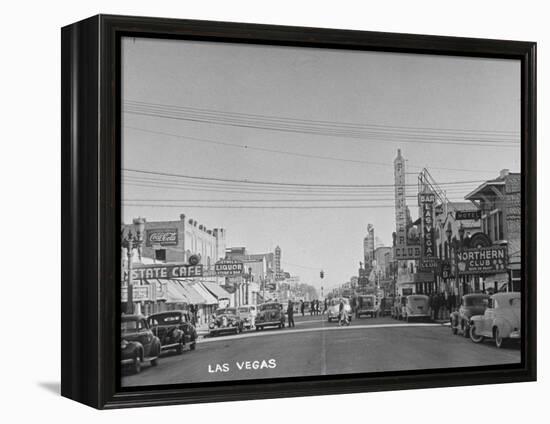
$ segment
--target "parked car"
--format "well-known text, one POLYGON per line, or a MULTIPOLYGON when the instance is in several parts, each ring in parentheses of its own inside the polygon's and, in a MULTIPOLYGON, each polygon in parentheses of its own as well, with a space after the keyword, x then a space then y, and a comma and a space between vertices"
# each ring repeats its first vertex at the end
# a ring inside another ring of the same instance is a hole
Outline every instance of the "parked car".
POLYGON ((158 360, 161 350, 161 344, 159 338, 155 336, 149 327, 146 318, 140 315, 122 315, 121 320, 121 366, 130 366, 134 373, 140 373, 143 362, 150 362, 152 366, 158 365, 158 360))
POLYGON ((361 295, 357 297, 356 309, 355 312, 356 318, 360 318, 363 315, 369 316, 374 318, 374 317, 378 316, 379 312, 379 305, 377 301, 376 296, 372 295, 361 295))
POLYGON ((518 291, 493 294, 489 299, 487 307, 483 315, 473 315, 470 321, 470 338, 475 343, 480 343, 486 338, 493 338, 497 348, 501 348, 508 340, 521 340, 521 295, 518 291))
POLYGON ((209 325, 209 336, 216 336, 225 333, 232 333, 237 334, 243 331, 244 326, 243 321, 239 318, 238 313, 236 308, 223 308, 215 311, 212 322, 209 325))
POLYGON ((405 303, 402 309, 402 318, 408 322, 414 319, 430 319, 431 317, 429 301, 429 297, 425 295, 414 294, 406 297, 405 303))
POLYGON ((280 328, 284 328, 285 324, 285 315, 283 309, 279 303, 275 302, 266 302, 268 303, 261 304, 258 309, 258 313, 256 319, 256 331, 262 330, 266 327, 273 326, 280 328))
POLYGON ((332 298, 327 312, 327 316, 328 322, 332 322, 334 320, 338 321, 340 316, 340 302, 343 301, 344 305, 344 310, 348 316, 351 322, 352 309, 349 300, 346 298, 332 298))
POLYGON ((458 310, 451 313, 450 319, 450 323, 452 334, 462 333, 464 337, 469 337, 470 331, 470 320, 472 316, 479 315, 483 315, 487 306, 489 300, 489 296, 485 294, 469 294, 462 297, 460 306, 458 310))
POLYGON ((183 353, 185 346, 189 346, 190 350, 194 350, 196 346, 197 334, 195 327, 191 324, 191 319, 187 311, 179 310, 158 313, 150 315, 147 319, 148 324, 152 332, 160 339, 161 347, 161 351, 170 350, 175 350, 179 354, 183 353))
POLYGON ((253 328, 255 324, 255 319, 257 315, 257 307, 254 305, 245 305, 238 308, 238 313, 239 317, 243 322, 244 328, 249 329, 253 328))

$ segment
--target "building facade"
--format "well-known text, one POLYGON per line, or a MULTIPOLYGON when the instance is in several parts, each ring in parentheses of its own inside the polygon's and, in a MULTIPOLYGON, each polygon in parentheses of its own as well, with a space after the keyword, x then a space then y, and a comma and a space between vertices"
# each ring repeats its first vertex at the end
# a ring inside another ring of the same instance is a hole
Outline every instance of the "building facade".
MULTIPOLYGON (((142 255, 153 259, 159 263, 167 263, 188 262, 190 255, 199 255, 201 264, 207 272, 212 270, 215 263, 225 256, 226 231, 222 228, 216 228, 210 229, 193 219, 181 214, 179 220, 169 221, 145 221, 144 238, 142 249, 142 255)), ((123 225, 127 230, 131 225, 123 225)))

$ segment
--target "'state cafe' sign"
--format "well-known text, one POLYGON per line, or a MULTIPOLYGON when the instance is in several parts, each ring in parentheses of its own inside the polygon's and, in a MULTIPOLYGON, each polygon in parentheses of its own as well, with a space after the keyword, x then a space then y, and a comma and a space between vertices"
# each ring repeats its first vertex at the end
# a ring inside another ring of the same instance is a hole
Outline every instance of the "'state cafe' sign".
POLYGON ((184 278, 203 277, 203 265, 201 264, 192 265, 186 264, 171 264, 169 265, 137 265, 132 270, 132 274, 131 276, 132 280, 160 279, 184 278))
MULTIPOLYGON (((166 279, 181 278, 203 277, 203 264, 181 264, 159 265, 136 265, 131 272, 131 281, 142 280, 166 279)), ((133 285, 132 290, 132 295, 134 302, 152 300, 156 297, 158 291, 162 291, 162 284, 158 289, 156 284, 133 285)), ((128 295, 127 292, 127 287, 121 287, 121 301, 126 303, 128 295)), ((123 282, 127 283, 127 280, 123 278, 123 282)))

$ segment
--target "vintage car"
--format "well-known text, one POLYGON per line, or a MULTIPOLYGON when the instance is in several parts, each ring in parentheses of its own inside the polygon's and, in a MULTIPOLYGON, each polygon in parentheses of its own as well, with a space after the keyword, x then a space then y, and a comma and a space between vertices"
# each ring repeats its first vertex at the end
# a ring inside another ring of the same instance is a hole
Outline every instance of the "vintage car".
POLYGON ((521 340, 521 295, 518 291, 493 294, 489 299, 487 307, 483 315, 474 315, 470 320, 470 338, 475 343, 480 343, 486 338, 493 338, 497 348, 501 348, 508 340, 521 340))
POLYGON ((170 350, 174 350, 179 354, 183 353, 185 346, 189 346, 190 350, 194 350, 196 345, 197 335, 196 328, 192 325, 190 317, 187 311, 179 310, 158 313, 150 315, 147 319, 148 324, 152 332, 160 339, 161 345, 161 351, 170 350))
POLYGON ((359 318, 363 315, 374 317, 378 316, 379 312, 379 305, 377 301, 376 296, 372 295, 361 295, 357 297, 355 314, 356 318, 359 318))
POLYGON ((414 319, 418 320, 427 319, 431 319, 431 314, 429 302, 429 297, 425 295, 413 294, 406 297, 405 303, 401 311, 401 315, 402 319, 408 322, 412 321, 414 319))
POLYGON ((161 344, 159 338, 155 336, 149 327, 146 318, 140 315, 122 315, 121 320, 121 366, 130 366, 134 373, 140 373, 143 362, 150 362, 152 366, 156 366, 161 350, 161 344))
POLYGON ((485 294, 469 294, 463 296, 458 311, 451 312, 450 321, 451 333, 457 335, 460 331, 464 337, 469 337, 470 323, 471 317, 475 315, 483 315, 489 300, 489 296, 485 294))
POLYGON ((344 310, 348 316, 350 321, 352 316, 352 309, 349 300, 346 298, 333 298, 330 302, 327 313, 328 322, 332 322, 333 320, 338 321, 340 317, 340 302, 342 301, 344 305, 344 310))
POLYGON ((243 305, 238 308, 238 314, 243 323, 244 328, 248 329, 252 329, 255 324, 255 319, 257 315, 257 307, 254 305, 243 305))
POLYGON ((285 324, 285 316, 284 311, 280 304, 276 302, 269 302, 260 305, 258 309, 258 313, 255 321, 257 331, 262 330, 266 327, 273 326, 280 328, 284 328, 285 324))
POLYGON ((217 309, 214 314, 213 318, 209 326, 209 336, 216 336, 225 333, 232 333, 237 334, 243 331, 244 325, 242 320, 240 319, 236 308, 228 308, 217 309))

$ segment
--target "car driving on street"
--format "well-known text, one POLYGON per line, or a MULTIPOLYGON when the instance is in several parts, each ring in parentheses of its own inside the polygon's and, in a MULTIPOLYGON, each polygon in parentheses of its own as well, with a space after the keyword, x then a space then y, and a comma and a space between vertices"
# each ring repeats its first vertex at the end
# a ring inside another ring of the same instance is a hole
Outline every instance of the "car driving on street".
POLYGON ((221 334, 228 333, 238 334, 243 331, 244 326, 243 321, 239 318, 238 313, 236 308, 223 308, 215 311, 212 321, 209 325, 209 336, 217 336, 221 334))
POLYGON ((266 327, 273 327, 284 328, 285 324, 285 317, 283 309, 279 303, 275 302, 269 302, 260 305, 258 311, 256 319, 256 331, 262 330, 266 327))
POLYGON ((413 319, 418 320, 427 320, 431 319, 431 314, 430 309, 429 300, 428 296, 416 294, 407 296, 405 303, 402 309, 402 319, 408 322, 412 321, 413 319))
POLYGON ((361 295, 357 297, 357 304, 355 314, 357 319, 363 316, 376 317, 379 313, 379 305, 377 302, 375 295, 361 295))

